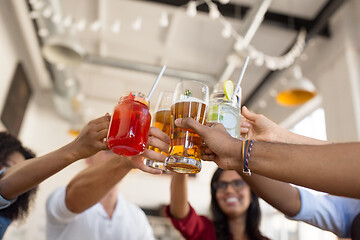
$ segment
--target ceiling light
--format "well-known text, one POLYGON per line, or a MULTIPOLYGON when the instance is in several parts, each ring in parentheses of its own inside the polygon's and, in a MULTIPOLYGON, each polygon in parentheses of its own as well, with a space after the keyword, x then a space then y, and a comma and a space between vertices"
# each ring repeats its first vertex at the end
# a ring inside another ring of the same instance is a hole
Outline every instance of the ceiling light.
POLYGON ((267 106, 267 102, 264 100, 260 100, 259 103, 259 107, 262 108, 266 108, 267 106))
POLYGON ((304 103, 313 98, 316 94, 316 89, 313 83, 308 79, 303 76, 301 70, 300 66, 296 65, 290 69, 290 75, 288 79, 288 84, 282 87, 279 92, 276 98, 279 105, 286 106, 296 106, 304 103))
POLYGON ((85 56, 85 51, 79 43, 73 39, 67 36, 62 35, 58 35, 51 38, 46 41, 42 47, 42 53, 45 59, 51 63, 56 64, 63 64, 67 66, 77 66, 83 62, 84 54, 85 56))
POLYGON ((186 12, 188 16, 193 17, 195 17, 197 14, 197 6, 195 1, 190 1, 187 6, 186 12))

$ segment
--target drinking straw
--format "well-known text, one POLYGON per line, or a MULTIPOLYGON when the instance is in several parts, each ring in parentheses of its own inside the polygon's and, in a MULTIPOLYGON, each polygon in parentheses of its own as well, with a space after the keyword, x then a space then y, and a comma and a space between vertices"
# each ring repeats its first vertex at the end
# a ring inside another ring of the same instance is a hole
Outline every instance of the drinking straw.
POLYGON ((236 95, 239 90, 240 86, 241 83, 246 69, 248 64, 249 58, 249 56, 246 57, 246 58, 240 74, 240 76, 237 83, 235 90, 231 98, 231 101, 233 101, 236 95))
POLYGON ((164 64, 156 80, 153 85, 151 90, 150 91, 146 99, 148 102, 149 100, 151 97, 151 96, 157 85, 164 72, 166 68, 166 64, 165 66, 164 64))

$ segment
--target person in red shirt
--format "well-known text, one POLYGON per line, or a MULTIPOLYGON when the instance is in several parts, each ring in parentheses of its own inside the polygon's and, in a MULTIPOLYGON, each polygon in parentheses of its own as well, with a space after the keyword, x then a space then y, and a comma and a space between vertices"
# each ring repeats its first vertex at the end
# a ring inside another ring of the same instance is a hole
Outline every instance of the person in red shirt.
POLYGON ((192 240, 216 240, 227 240, 231 239, 244 240, 269 240, 262 235, 259 229, 261 215, 258 197, 253 193, 249 187, 237 172, 232 170, 223 170, 218 167, 213 176, 211 182, 211 208, 212 220, 204 216, 198 216, 187 200, 187 175, 174 173, 172 178, 171 187, 171 199, 170 204, 166 209, 166 213, 170 218, 175 228, 179 230, 185 239, 192 240))

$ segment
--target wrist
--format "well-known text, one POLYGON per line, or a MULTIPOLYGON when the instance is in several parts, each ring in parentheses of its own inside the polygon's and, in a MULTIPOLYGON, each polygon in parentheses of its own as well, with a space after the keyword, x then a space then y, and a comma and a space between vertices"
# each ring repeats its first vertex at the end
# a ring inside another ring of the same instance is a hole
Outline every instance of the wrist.
POLYGON ((243 141, 237 139, 233 139, 235 140, 233 144, 231 149, 235 149, 233 151, 234 154, 231 156, 232 168, 233 169, 238 171, 238 170, 242 171, 243 169, 242 149, 243 141))
POLYGON ((82 159, 82 158, 81 154, 77 151, 75 146, 73 146, 73 142, 71 142, 57 150, 63 157, 62 157, 66 162, 70 164, 78 160, 82 159))

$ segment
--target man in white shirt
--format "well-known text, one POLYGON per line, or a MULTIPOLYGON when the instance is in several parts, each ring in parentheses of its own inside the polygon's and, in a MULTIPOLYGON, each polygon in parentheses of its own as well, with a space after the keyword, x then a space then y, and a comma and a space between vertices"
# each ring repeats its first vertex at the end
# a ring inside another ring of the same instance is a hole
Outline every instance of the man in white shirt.
MULTIPOLYGON (((46 206, 47 218, 46 234, 48 240, 112 240, 119 239, 134 240, 138 239, 141 240, 154 239, 153 233, 149 223, 143 211, 138 207, 128 202, 118 193, 117 184, 132 168, 137 168, 150 173, 159 173, 159 171, 145 166, 142 162, 142 157, 145 157, 161 161, 165 161, 165 156, 147 149, 142 155, 130 158, 117 155, 109 151, 102 151, 96 154, 86 161, 90 166, 75 176, 67 186, 59 188, 49 196, 46 206)), ((149 138, 148 144, 155 146, 164 151, 168 150, 169 137, 158 129, 152 127, 149 134, 158 138, 155 142, 153 138, 149 138)))

